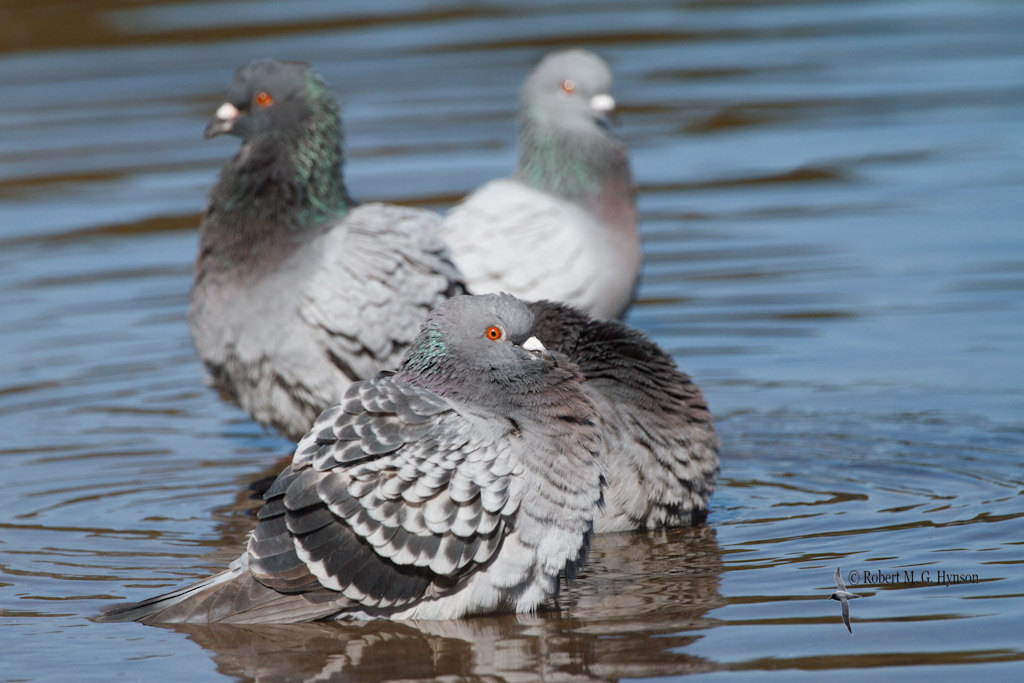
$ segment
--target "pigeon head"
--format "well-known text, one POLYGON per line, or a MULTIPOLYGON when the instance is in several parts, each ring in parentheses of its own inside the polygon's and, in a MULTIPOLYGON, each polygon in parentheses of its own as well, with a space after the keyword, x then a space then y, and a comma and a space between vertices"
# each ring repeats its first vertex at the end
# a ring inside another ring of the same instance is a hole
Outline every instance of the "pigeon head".
POLYGON ((612 78, 609 66, 601 57, 581 48, 550 53, 533 69, 523 86, 519 118, 520 128, 520 156, 516 176, 522 182, 537 189, 586 204, 608 187, 621 188, 628 198, 632 198, 633 185, 626 146, 610 133, 608 118, 615 110, 615 101, 609 93, 612 78))
POLYGON ((532 334, 534 317, 526 305, 511 295, 502 294, 475 296, 458 296, 447 300, 434 309, 426 318, 403 363, 404 368, 428 371, 435 366, 451 363, 476 370, 515 367, 522 364, 530 364, 544 358, 546 351, 543 346, 532 334))
POLYGON ((265 135, 287 133, 317 118, 339 119, 338 108, 331 93, 319 76, 306 63, 269 60, 257 60, 240 67, 228 89, 226 101, 219 107, 207 126, 205 133, 206 138, 224 134, 231 134, 248 141, 265 135))
POLYGON ((527 79, 523 88, 522 101, 524 109, 550 125, 583 131, 592 130, 605 122, 610 115, 614 113, 615 101, 609 93, 612 77, 609 66, 602 58, 591 52, 580 48, 550 53, 535 67, 527 79))
POLYGON ((342 129, 338 104, 333 94, 318 74, 306 63, 258 60, 239 67, 228 90, 227 99, 217 110, 205 130, 206 138, 229 133, 243 139, 242 148, 229 167, 234 173, 249 180, 235 185, 237 191, 252 194, 253 186, 279 185, 291 186, 289 190, 277 193, 283 202, 301 203, 307 193, 315 214, 322 215, 337 209, 343 212, 349 201, 342 177, 342 129))
POLYGON ((306 63, 258 60, 239 67, 228 90, 226 101, 220 105, 205 131, 206 138, 230 133, 243 141, 237 154, 225 165, 211 193, 211 202, 201 230, 201 253, 217 252, 228 265, 279 259, 307 237, 329 228, 352 204, 343 181, 342 133, 338 102, 322 80, 306 63))
POLYGON ((534 316, 524 303, 507 293, 475 296, 456 296, 442 303, 427 316, 419 334, 407 352, 399 369, 401 378, 451 398, 494 399, 495 403, 505 403, 509 394, 528 394, 540 384, 558 383, 576 375, 575 368, 559 370, 555 368, 570 365, 566 358, 550 354, 533 334, 534 316))

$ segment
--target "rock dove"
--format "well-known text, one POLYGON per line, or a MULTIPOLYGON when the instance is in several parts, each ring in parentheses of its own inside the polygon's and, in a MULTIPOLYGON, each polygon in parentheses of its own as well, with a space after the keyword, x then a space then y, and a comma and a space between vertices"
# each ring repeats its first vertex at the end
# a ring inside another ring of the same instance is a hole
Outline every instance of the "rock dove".
POLYGON ((584 388, 596 406, 607 470, 603 510, 599 510, 595 519, 595 533, 691 525, 704 519, 719 469, 719 442, 703 393, 688 375, 678 370, 672 358, 640 332, 619 321, 597 321, 565 305, 545 301, 529 304, 536 317, 534 333, 548 349, 566 354, 580 369, 586 380, 584 388))
POLYGON ((514 177, 490 181, 452 208, 443 220, 441 231, 472 293, 505 291, 526 300, 548 299, 572 304, 597 318, 620 318, 632 301, 642 261, 635 206, 635 188, 625 144, 610 134, 606 120, 616 104, 608 92, 612 76, 606 61, 582 48, 550 53, 535 67, 524 84, 519 115, 520 156, 514 177))
POLYGON ((443 300, 466 290, 437 233, 438 217, 432 212, 377 203, 357 205, 349 198, 342 176, 342 133, 337 101, 320 77, 304 62, 254 61, 237 70, 227 96, 206 129, 206 137, 228 133, 242 138, 239 152, 223 168, 202 221, 191 298, 190 324, 195 346, 215 384, 258 421, 276 427, 297 441, 323 409, 339 401, 349 383, 394 369, 428 311, 443 300))
POLYGON ((349 385, 342 402, 324 412, 298 446, 292 462, 270 487, 246 551, 221 574, 184 589, 108 611, 101 619, 109 621, 262 623, 360 618, 445 619, 499 611, 530 612, 557 591, 559 576, 573 577, 586 556, 594 511, 600 502, 602 467, 594 404, 583 393, 580 372, 561 354, 547 352, 532 334, 533 316, 523 303, 507 295, 452 298, 430 313, 395 373, 349 385))

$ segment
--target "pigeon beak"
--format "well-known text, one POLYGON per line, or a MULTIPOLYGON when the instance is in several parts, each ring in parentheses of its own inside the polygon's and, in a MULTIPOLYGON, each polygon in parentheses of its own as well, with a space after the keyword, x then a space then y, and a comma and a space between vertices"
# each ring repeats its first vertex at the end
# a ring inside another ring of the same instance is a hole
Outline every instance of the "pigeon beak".
POLYGON ((237 107, 228 102, 224 102, 217 110, 214 117, 210 121, 207 126, 204 133, 204 137, 208 139, 218 135, 232 132, 236 121, 240 113, 237 107))
POLYGON ((550 358, 550 354, 537 337, 531 335, 520 347, 531 353, 535 359, 545 358, 546 359, 550 358))
POLYGON ((590 100, 590 105, 593 111, 602 119, 609 119, 617 124, 617 118, 615 114, 616 103, 614 99, 610 94, 604 93, 600 93, 593 96, 590 100))

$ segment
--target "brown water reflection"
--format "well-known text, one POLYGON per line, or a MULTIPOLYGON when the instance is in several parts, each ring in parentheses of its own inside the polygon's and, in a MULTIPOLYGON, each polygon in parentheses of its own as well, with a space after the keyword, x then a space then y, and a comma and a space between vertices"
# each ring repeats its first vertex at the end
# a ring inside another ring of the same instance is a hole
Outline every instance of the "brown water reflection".
POLYGON ((604 535, 595 542, 592 560, 585 574, 562 594, 559 610, 539 614, 476 618, 454 621, 403 623, 388 622, 311 624, 265 627, 238 627, 215 625, 170 626, 213 654, 219 672, 248 680, 308 681, 357 679, 370 681, 459 679, 576 681, 680 675, 714 668, 713 663, 681 652, 699 636, 692 632, 711 626, 706 612, 725 604, 717 589, 722 559, 712 531, 706 528, 639 535, 604 535), (650 648, 651 637, 659 647, 650 648))

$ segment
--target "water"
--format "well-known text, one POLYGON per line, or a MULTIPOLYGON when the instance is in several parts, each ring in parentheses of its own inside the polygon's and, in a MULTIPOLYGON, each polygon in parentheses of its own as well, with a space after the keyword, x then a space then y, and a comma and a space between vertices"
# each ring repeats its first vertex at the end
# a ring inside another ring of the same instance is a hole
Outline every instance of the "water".
POLYGON ((5 643, 0 680, 134 679, 249 680, 484 678, 514 680, 708 677, 837 680, 875 676, 930 680, 1020 678, 1024 613, 1024 353, 1024 6, 1008 2, 687 2, 461 3, 351 3, 7 3, 0 15, 0 367, 0 629, 5 643), (204 386, 185 321, 196 225, 209 187, 237 141, 200 137, 235 67, 254 57, 273 56, 311 61, 342 96, 349 158, 347 177, 354 196, 443 208, 483 181, 506 173, 515 160, 514 113, 521 78, 546 50, 575 43, 599 50, 614 66, 622 135, 633 151, 647 261, 639 301, 628 317, 673 353, 706 391, 723 439, 722 478, 706 528, 598 538, 586 573, 560 598, 560 611, 414 626, 381 623, 244 629, 93 624, 88 618, 115 601, 136 599, 209 575, 237 553, 252 520, 247 484, 278 469, 290 443, 258 427, 204 386), (837 564, 853 592, 851 636, 828 597, 837 564))

